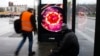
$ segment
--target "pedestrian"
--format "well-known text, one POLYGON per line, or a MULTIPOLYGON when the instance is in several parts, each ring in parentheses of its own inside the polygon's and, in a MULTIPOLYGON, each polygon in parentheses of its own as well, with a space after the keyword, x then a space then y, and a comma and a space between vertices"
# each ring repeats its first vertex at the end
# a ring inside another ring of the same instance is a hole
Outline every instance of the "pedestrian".
POLYGON ((29 40, 29 46, 28 50, 29 52, 28 56, 31 56, 35 54, 35 53, 36 52, 32 51, 33 39, 32 30, 33 32, 36 27, 35 22, 36 22, 35 19, 35 12, 33 8, 28 8, 28 10, 21 13, 23 14, 20 15, 21 23, 21 29, 23 38, 20 43, 18 47, 15 52, 15 56, 18 56, 19 52, 26 40, 27 37, 29 40))
POLYGON ((77 37, 73 31, 69 29, 68 28, 66 25, 67 24, 64 24, 62 30, 62 36, 65 37, 61 40, 60 45, 53 49, 51 49, 51 51, 49 55, 50 56, 78 56, 79 52, 79 43, 77 37))

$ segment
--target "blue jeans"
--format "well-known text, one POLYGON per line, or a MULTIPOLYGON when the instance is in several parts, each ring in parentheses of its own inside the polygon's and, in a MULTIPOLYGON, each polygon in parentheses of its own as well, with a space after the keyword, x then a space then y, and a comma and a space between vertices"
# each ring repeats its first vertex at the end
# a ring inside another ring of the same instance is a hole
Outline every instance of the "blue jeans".
POLYGON ((29 49, 28 47, 29 53, 32 53, 32 49, 33 41, 33 37, 32 32, 25 32, 23 33, 22 34, 23 38, 18 47, 16 51, 19 53, 20 50, 25 42, 27 37, 28 37, 29 41, 29 49))

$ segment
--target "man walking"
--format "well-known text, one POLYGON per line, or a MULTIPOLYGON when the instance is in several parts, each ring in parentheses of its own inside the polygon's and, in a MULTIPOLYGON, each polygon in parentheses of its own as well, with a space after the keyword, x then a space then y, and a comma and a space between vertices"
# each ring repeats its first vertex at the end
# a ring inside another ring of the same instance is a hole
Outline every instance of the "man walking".
POLYGON ((18 56, 19 52, 26 40, 27 37, 29 40, 29 50, 28 48, 29 52, 28 56, 31 56, 35 54, 36 53, 32 51, 33 39, 32 30, 33 32, 36 26, 34 23, 35 23, 35 15, 34 17, 35 14, 33 9, 31 8, 27 9, 29 10, 23 12, 20 17, 21 21, 21 26, 22 34, 23 38, 18 47, 16 51, 15 52, 15 56, 18 56))

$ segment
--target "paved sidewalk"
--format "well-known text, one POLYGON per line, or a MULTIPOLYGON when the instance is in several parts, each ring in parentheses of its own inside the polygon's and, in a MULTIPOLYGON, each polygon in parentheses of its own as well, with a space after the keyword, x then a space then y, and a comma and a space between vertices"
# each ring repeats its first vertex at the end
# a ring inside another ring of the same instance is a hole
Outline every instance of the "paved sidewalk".
MULTIPOLYGON (((14 52, 16 49, 22 38, 20 34, 16 34, 14 31, 13 24, 9 24, 9 20, 5 19, 3 19, 1 20, 0 18, 0 22, 3 24, 0 24, 0 56, 14 56, 14 52)), ((94 44, 87 40, 86 38, 76 31, 76 35, 77 34, 80 46, 80 51, 79 56, 93 56, 93 52, 94 44)), ((35 56, 47 56, 48 55, 51 48, 55 47, 56 43, 45 43, 47 42, 43 43, 39 43, 37 40, 37 37, 39 36, 35 35, 34 40, 33 46, 33 50, 37 52, 36 53, 35 56)), ((19 56, 28 56, 28 38, 21 50, 19 56)))

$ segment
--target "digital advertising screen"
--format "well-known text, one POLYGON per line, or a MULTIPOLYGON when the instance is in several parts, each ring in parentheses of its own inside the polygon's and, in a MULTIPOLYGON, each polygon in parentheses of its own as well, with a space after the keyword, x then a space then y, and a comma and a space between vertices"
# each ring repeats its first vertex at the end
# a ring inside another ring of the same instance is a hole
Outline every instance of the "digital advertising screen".
POLYGON ((60 36, 62 36, 61 32, 62 28, 62 24, 64 23, 64 14, 63 10, 64 10, 63 4, 63 0, 41 0, 40 3, 39 10, 38 15, 39 13, 38 22, 38 40, 41 41, 57 41, 62 39, 62 37, 60 36))
POLYGON ((46 30, 52 32, 57 32, 61 31, 63 20, 63 4, 42 4, 41 7, 41 26, 46 30))

